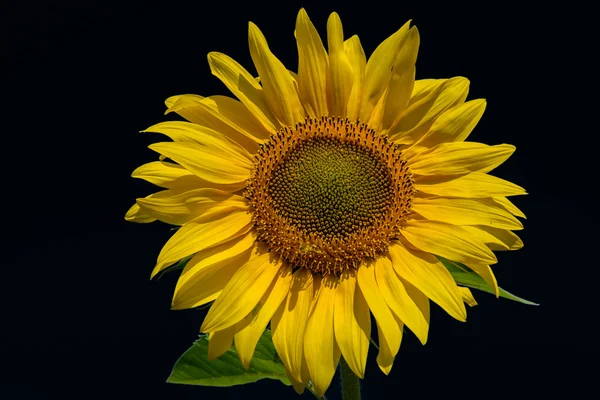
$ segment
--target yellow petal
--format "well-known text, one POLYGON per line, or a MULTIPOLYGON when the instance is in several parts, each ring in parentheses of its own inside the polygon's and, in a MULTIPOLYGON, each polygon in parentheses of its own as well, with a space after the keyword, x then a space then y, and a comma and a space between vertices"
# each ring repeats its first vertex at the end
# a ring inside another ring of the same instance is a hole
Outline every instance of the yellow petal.
POLYGON ((164 113, 165 115, 171 112, 175 112, 190 122, 197 124, 206 126, 204 122, 205 117, 201 107, 199 105, 206 97, 195 94, 182 94, 168 97, 165 102, 167 109, 164 113))
POLYGON ((256 240, 255 236, 251 234, 246 234, 224 243, 198 252, 192 258, 186 265, 177 282, 173 297, 172 304, 172 309, 182 309, 198 307, 216 299, 238 269, 253 257, 252 251, 256 240))
POLYGON ((452 142, 462 142, 466 140, 481 118, 486 108, 486 103, 485 99, 475 99, 453 107, 441 114, 435 121, 427 133, 421 137, 417 144, 427 147, 432 147, 439 143, 452 142))
POLYGON ((470 142, 454 142, 450 143, 442 143, 430 149, 420 153, 409 161, 409 165, 411 172, 421 175, 457 174, 461 174, 478 171, 481 172, 489 172, 501 164, 509 158, 515 150, 515 146, 507 144, 503 144, 491 146, 482 143, 470 142))
POLYGON ((370 339, 371 327, 369 308, 360 290, 356 290, 357 281, 355 272, 351 271, 341 278, 336 293, 334 312, 334 327, 335 337, 341 352, 348 365, 355 374, 361 378, 364 378, 365 369, 370 339))
MULTIPOLYGON (((380 368, 384 374, 388 375, 391 371, 395 357, 399 349, 391 348, 383 331, 379 322, 376 322, 377 327, 378 331, 379 345, 379 350, 378 355, 376 360, 380 368)), ((400 345, 402 340, 403 332, 403 323, 394 317, 398 325, 400 345)))
MULTIPOLYGON (((181 191, 173 190, 164 190, 152 194, 142 199, 138 198, 136 204, 130 208, 125 217, 125 219, 132 222, 143 223, 153 222, 157 219, 169 223, 173 223, 173 220, 168 217, 170 216, 163 217, 162 213, 153 209, 152 207, 146 207, 145 203, 154 204, 154 203, 169 202, 169 199, 182 193, 181 191)), ((186 222, 198 216, 190 214, 189 208, 187 211, 182 211, 182 213, 187 215, 181 217, 179 222, 185 221, 186 222)), ((247 207, 242 205, 242 209, 247 207)), ((209 190, 217 190, 215 189, 206 189, 209 190)))
POLYGON ((278 309, 288 294, 292 280, 292 271, 291 266, 286 264, 283 268, 281 275, 273 282, 255 309, 249 324, 235 334, 235 344, 240 360, 246 369, 247 369, 254 353, 257 343, 276 310, 278 309))
POLYGON ((400 49, 395 63, 393 69, 390 81, 388 85, 388 94, 383 117, 383 127, 387 129, 400 119, 401 115, 408 105, 414 87, 415 75, 415 64, 417 57, 420 41, 419 33, 416 27, 412 27, 408 32, 401 42, 400 49))
POLYGON ((424 98, 428 96, 433 92, 437 90, 449 80, 447 79, 421 79, 415 81, 411 98, 409 102, 409 106, 411 106, 424 98))
POLYGON ((220 132, 253 153, 257 150, 258 144, 267 140, 271 134, 241 102, 232 98, 224 96, 213 96, 205 98, 195 95, 181 95, 168 98, 166 104, 171 104, 165 113, 176 112, 192 122, 220 132))
POLYGON ((222 330, 210 333, 209 337, 208 352, 208 360, 210 361, 214 360, 222 355, 230 349, 232 345, 235 330, 235 326, 233 326, 222 330))
POLYGON ((231 58, 224 54, 216 52, 212 52, 208 54, 208 61, 210 66, 211 72, 223 82, 231 92, 235 95, 269 132, 273 133, 280 129, 280 125, 269 108, 266 101, 265 95, 261 86, 241 65, 231 58))
POLYGON ((157 264, 152 273, 152 276, 168 266, 188 256, 208 248, 228 241, 244 234, 249 231, 252 225, 252 218, 251 214, 245 211, 240 211, 221 209, 217 212, 208 213, 185 225, 178 230, 167 242, 162 249, 158 257, 157 264))
POLYGON ((483 198, 489 197, 523 195, 527 193, 523 188, 511 182, 485 173, 477 172, 473 172, 468 174, 460 176, 454 175, 446 175, 430 177, 416 177, 415 187, 418 191, 439 196, 450 197, 483 198))
POLYGON ((315 118, 328 115, 327 94, 328 56, 320 37, 317 31, 307 15, 306 11, 302 8, 298 14, 296 22, 296 35, 298 51, 298 86, 300 97, 309 116, 315 118))
POLYGON ((303 121, 305 116, 303 107, 301 103, 293 80, 285 66, 271 53, 264 36, 256 25, 251 22, 249 24, 249 41, 250 53, 260 78, 267 103, 277 118, 283 125, 292 126, 299 122, 303 121))
POLYGON ((463 228, 475 236, 482 242, 486 244, 491 250, 517 250, 523 247, 523 242, 518 236, 509 230, 489 227, 485 226, 465 226, 463 228))
POLYGON ((318 397, 322 396, 328 388, 335 373, 340 356, 340 350, 335 340, 334 331, 334 308, 338 278, 333 275, 329 275, 323 279, 318 297, 316 301, 314 309, 308 320, 304 337, 304 350, 306 362, 314 389, 318 397))
POLYGON ((311 303, 309 311, 309 319, 313 312, 314 310, 315 305, 316 307, 316 299, 318 298, 320 291, 322 280, 321 276, 315 275, 317 276, 313 276, 313 300, 311 303))
POLYGON ((205 150, 212 153, 221 154, 226 157, 235 159, 236 162, 249 168, 253 167, 253 156, 245 149, 222 133, 200 125, 181 121, 169 121, 156 124, 141 132, 156 132, 164 134, 177 142, 197 144, 205 148, 205 150))
POLYGON ((467 266, 477 273, 492 289, 497 298, 500 296, 499 289, 496 278, 492 270, 489 265, 477 264, 468 264, 467 266))
POLYGON ((422 292, 409 282, 404 279, 400 277, 405 289, 410 297, 415 303, 421 312, 427 324, 429 325, 430 317, 430 305, 429 298, 422 292))
POLYGON ((151 215, 145 210, 141 210, 139 205, 136 203, 134 203, 127 212, 124 219, 130 222, 141 223, 148 223, 152 222, 157 219, 151 215))
POLYGON ((466 310, 463 303, 462 296, 454 280, 449 272, 435 256, 421 251, 409 249, 402 244, 394 243, 389 248, 393 268, 400 277, 407 281, 445 310, 450 315, 458 320, 462 321, 466 321, 466 310))
POLYGON ((200 178, 212 182, 219 184, 240 184, 240 188, 244 187, 246 180, 250 178, 250 172, 251 168, 235 159, 228 157, 226 152, 207 151, 205 147, 189 143, 167 142, 151 144, 149 148, 177 162, 200 178))
POLYGON ((475 306, 478 304, 469 289, 465 287, 459 287, 464 302, 471 307, 475 306))
POLYGON ((342 24, 339 15, 334 12, 329 17, 327 23, 327 33, 329 57, 329 73, 328 77, 329 101, 329 110, 331 115, 341 117, 346 117, 347 113, 347 106, 352 88, 354 77, 354 73, 344 49, 344 41, 342 24))
POLYGON ((456 77, 444 81, 441 85, 435 87, 429 92, 417 101, 409 105, 395 124, 390 127, 389 132, 391 139, 400 144, 411 144, 415 142, 430 129, 434 121, 438 117, 446 110, 458 104, 462 104, 468 95, 469 81, 463 77, 456 77))
POLYGON ((435 198, 414 198, 411 210, 430 220, 443 222, 456 225, 484 225, 499 228, 519 230, 523 228, 521 222, 514 217, 507 211, 499 207, 491 199, 478 199, 446 198, 439 197, 435 198))
POLYGON ((366 57, 358 36, 356 34, 344 42, 344 50, 348 60, 352 68, 353 79, 352 88, 349 97, 347 107, 347 117, 353 121, 357 120, 359 116, 363 89, 366 64, 366 57))
POLYGON ((309 373, 305 358, 303 353, 302 358, 302 369, 301 373, 302 379, 301 381, 296 380, 294 376, 290 372, 290 371, 286 366, 286 373, 288 377, 291 382, 294 389, 300 396, 304 391, 308 384, 310 380, 310 373, 309 373))
POLYGON ((400 347, 402 337, 402 333, 397 320, 396 320, 382 296, 381 291, 376 281, 374 271, 374 266, 363 264, 358 269, 357 277, 358 281, 358 285, 368 305, 376 320, 379 332, 379 339, 380 347, 377 359, 379 365, 383 372, 387 374, 391 368, 394 358, 400 347))
POLYGON ((273 342, 279 356, 286 367, 290 376, 293 376, 296 381, 303 382, 302 374, 303 350, 306 325, 313 296, 313 280, 312 275, 307 269, 300 269, 294 273, 291 287, 287 297, 273 316, 271 324, 273 342))
MULTIPOLYGON (((239 101, 226 96, 215 95, 204 98, 201 103, 207 106, 206 110, 212 115, 220 120, 224 124, 246 136, 248 138, 256 142, 262 142, 268 140, 270 136, 273 132, 260 123, 244 104, 239 101)), ((222 125, 215 123, 215 126, 222 130, 222 125)))
POLYGON ((524 213, 509 200, 505 197, 499 196, 493 198, 493 201, 501 206, 512 214, 519 217, 526 219, 526 217, 524 213))
POLYGON ((137 199, 137 203, 145 210, 158 219, 166 223, 176 225, 182 225, 206 212, 217 207, 227 207, 231 206, 241 210, 248 209, 245 198, 218 189, 208 188, 203 189, 195 189, 183 192, 169 190, 160 197, 154 196, 137 199))
POLYGON ((474 263, 495 264, 497 260, 495 256, 476 236, 472 235, 466 230, 461 227, 449 224, 433 221, 412 219, 407 221, 401 232, 402 236, 416 248, 423 251, 465 264, 474 263))
POLYGON ((392 75, 392 67, 394 66, 402 40, 409 30, 410 22, 409 20, 396 32, 381 43, 375 50, 368 60, 365 71, 365 77, 361 108, 360 109, 360 120, 365 121, 369 121, 374 107, 376 106, 387 87, 392 75))
POLYGON ((135 178, 143 179, 158 186, 171 189, 176 189, 201 187, 203 181, 184 168, 176 164, 163 161, 156 161, 141 165, 130 175, 135 178))
POLYGON ((287 266, 283 266, 279 257, 272 253, 265 253, 250 260, 239 269, 211 307, 201 327, 201 331, 210 332, 224 329, 233 325, 240 321, 253 310, 273 281, 287 271, 287 266))
POLYGON ((387 304, 392 311, 419 339, 424 345, 427 341, 429 325, 420 309, 407 292, 403 284, 393 268, 391 260, 387 257, 379 257, 375 264, 375 272, 376 280, 382 295, 387 304))
POLYGON ((387 104, 388 92, 387 88, 380 98, 378 102, 372 110, 370 119, 368 122, 368 126, 376 131, 381 131, 382 127, 384 114, 385 110, 385 105, 387 104))

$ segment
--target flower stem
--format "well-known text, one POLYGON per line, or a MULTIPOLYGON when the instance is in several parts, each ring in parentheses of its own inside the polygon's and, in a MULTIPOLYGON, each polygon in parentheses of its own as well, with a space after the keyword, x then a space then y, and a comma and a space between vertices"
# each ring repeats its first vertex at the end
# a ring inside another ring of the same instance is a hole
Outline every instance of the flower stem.
POLYGON ((340 362, 340 369, 342 389, 342 400, 360 400, 360 386, 359 379, 350 368, 342 356, 340 362))

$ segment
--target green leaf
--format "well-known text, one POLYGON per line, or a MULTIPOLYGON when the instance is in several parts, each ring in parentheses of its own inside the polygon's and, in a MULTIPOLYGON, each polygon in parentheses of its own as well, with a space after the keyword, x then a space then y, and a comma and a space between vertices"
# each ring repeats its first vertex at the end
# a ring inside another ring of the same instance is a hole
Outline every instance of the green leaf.
POLYGON ((284 365, 279 360, 272 342, 270 330, 265 330, 258 343, 253 357, 247 370, 245 370, 239 359, 234 346, 216 360, 208 361, 208 337, 203 335, 181 356, 174 366, 167 382, 174 383, 207 386, 229 386, 245 384, 255 382, 261 379, 276 379, 288 386, 292 384, 287 377, 284 365))
POLYGON ((193 256, 194 255, 190 255, 190 256, 184 258, 175 264, 161 271, 156 280, 158 281, 166 273, 178 270, 183 270, 193 256))
MULTIPOLYGON (((463 264, 444 259, 443 257, 438 257, 440 260, 449 271, 457 283, 457 284, 479 290, 494 294, 494 290, 475 272, 463 264)), ((501 288, 499 288, 500 297, 506 298, 515 301, 528 305, 538 306, 539 304, 530 301, 515 295, 501 288)))

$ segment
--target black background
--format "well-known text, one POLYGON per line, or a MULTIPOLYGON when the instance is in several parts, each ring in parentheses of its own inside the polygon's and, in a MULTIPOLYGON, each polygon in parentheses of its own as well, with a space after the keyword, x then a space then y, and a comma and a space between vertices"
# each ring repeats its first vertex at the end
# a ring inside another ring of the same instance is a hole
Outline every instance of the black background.
MULTIPOLYGON (((561 109, 557 93, 561 75, 557 63, 565 49, 557 32, 563 10, 484 2, 458 4, 425 2, 398 4, 370 1, 360 3, 294 2, 133 2, 14 2, 2 5, 2 88, 3 223, 1 288, 3 298, 2 361, 5 367, 0 379, 0 398, 46 398, 57 393, 62 398, 128 397, 199 399, 213 397, 297 398, 292 389, 270 380, 235 388, 186 387, 164 383, 175 360, 195 339, 205 311, 170 311, 169 306, 176 273, 151 282, 148 277, 162 244, 171 236, 167 224, 138 225, 124 222, 123 215, 136 198, 153 192, 151 185, 128 177, 134 168, 156 157, 146 146, 160 138, 137 132, 164 119, 164 98, 183 93, 228 94, 225 87, 210 73, 205 55, 210 51, 223 51, 254 72, 247 47, 247 21, 252 20, 263 30, 273 51, 291 69, 296 69, 297 56, 293 32, 297 10, 304 6, 322 35, 328 14, 335 10, 341 15, 346 36, 358 34, 367 54, 410 18, 420 29, 421 45, 417 68, 417 78, 443 78, 460 75, 471 79, 470 99, 485 97, 489 107, 471 139, 491 144, 513 143, 518 150, 495 174, 525 187, 530 194, 514 200, 528 217, 521 235, 526 246, 518 252, 500 253, 495 271, 502 287, 542 304, 533 308, 477 292, 478 306, 469 310, 468 323, 458 323, 434 307, 429 342, 423 348, 411 333, 406 334, 392 373, 386 378, 375 364, 375 351, 370 354, 363 391, 364 399, 460 397, 464 399, 536 396, 566 390, 575 367, 567 363, 566 331, 583 328, 584 320, 575 314, 581 298, 565 295, 569 282, 559 271, 580 265, 569 251, 577 248, 576 232, 565 225, 575 193, 565 171, 566 157, 574 156, 564 146, 565 133, 559 131, 555 120, 561 109)), ((330 399, 340 398, 336 379, 327 394, 330 399)))

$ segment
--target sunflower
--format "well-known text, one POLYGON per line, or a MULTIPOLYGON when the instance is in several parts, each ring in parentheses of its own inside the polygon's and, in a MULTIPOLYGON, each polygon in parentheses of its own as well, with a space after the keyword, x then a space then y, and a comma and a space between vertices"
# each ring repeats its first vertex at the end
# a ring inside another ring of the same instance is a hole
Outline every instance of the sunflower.
POLYGON ((213 52, 207 56, 211 71, 237 97, 181 95, 166 99, 167 113, 175 112, 188 121, 161 122, 145 130, 167 135, 172 141, 149 145, 161 157, 136 169, 132 175, 166 189, 137 200, 125 217, 132 222, 149 222, 158 220, 180 227, 161 250, 152 277, 183 259, 189 259, 178 280, 171 305, 175 309, 195 308, 214 301, 200 329, 209 335, 209 358, 217 358, 235 344, 242 364, 248 367, 258 340, 270 322, 274 345, 296 390, 300 393, 310 381, 319 396, 327 390, 341 356, 356 375, 363 378, 372 331, 377 329, 378 347, 377 365, 387 375, 400 348, 405 325, 424 345, 428 336, 430 299, 459 321, 466 321, 465 304, 476 305, 470 290, 458 286, 440 260, 445 259, 464 264, 481 276, 498 293, 498 286, 490 266, 498 261, 492 250, 515 250, 523 244, 512 231, 524 227, 515 216, 525 217, 506 197, 526 193, 522 187, 488 174, 512 154, 516 147, 506 144, 492 145, 465 141, 482 116, 487 103, 482 99, 466 101, 470 81, 464 78, 415 80, 415 64, 420 40, 418 30, 408 22, 378 46, 367 60, 357 35, 345 40, 339 15, 332 13, 327 22, 327 49, 303 8, 297 16, 295 31, 299 60, 297 73, 289 71, 270 50, 258 26, 249 23, 249 47, 258 78, 225 54, 213 52), (371 313, 377 326, 371 327, 371 313))

